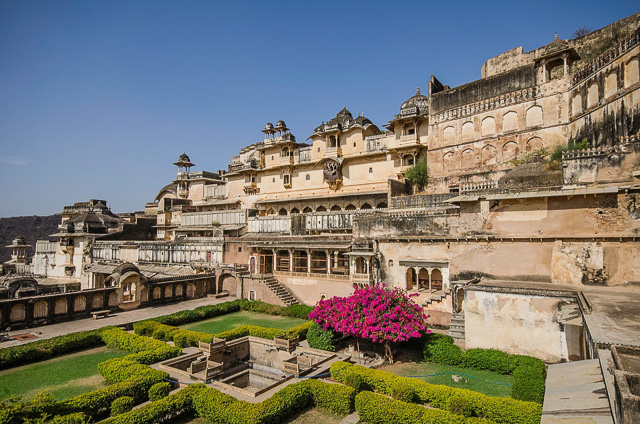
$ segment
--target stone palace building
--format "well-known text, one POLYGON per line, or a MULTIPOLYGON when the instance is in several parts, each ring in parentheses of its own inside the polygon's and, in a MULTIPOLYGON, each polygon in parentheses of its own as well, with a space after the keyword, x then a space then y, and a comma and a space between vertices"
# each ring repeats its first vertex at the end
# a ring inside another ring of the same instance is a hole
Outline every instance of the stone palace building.
POLYGON ((105 201, 93 200, 64 208, 57 242, 37 242, 32 265, 33 278, 69 286, 80 285, 83 290, 46 296, 39 306, 22 298, 2 301, 0 325, 20 325, 69 319, 93 308, 133 308, 198 296, 225 294, 279 304, 303 303, 312 305, 322 298, 348 295, 357 287, 381 282, 419 294, 416 299, 429 314, 430 324, 449 327, 452 335, 465 339, 467 347, 488 347, 535 356, 553 362, 594 357, 602 344, 640 345, 632 332, 614 332, 588 313, 600 295, 640 283, 640 13, 573 40, 551 39, 549 44, 525 53, 520 46, 490 59, 481 67, 481 79, 451 88, 433 76, 407 98, 384 125, 343 108, 332 116, 317 117, 319 124, 304 142, 297 138, 282 120, 255 126, 259 141, 243 146, 224 171, 192 171, 199 159, 183 154, 176 160, 177 174, 140 213, 113 215, 105 201), (422 161, 428 165, 428 183, 421 188, 406 178, 407 172, 422 161))

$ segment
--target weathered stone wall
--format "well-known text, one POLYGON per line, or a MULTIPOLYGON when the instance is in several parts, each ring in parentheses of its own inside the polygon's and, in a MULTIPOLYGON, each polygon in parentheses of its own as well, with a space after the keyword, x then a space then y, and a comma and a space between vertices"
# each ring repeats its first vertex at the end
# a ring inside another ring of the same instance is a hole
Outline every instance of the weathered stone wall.
POLYGON ((294 294, 298 300, 307 305, 315 305, 324 294, 326 299, 334 296, 348 296, 352 294, 354 290, 352 283, 347 280, 339 280, 309 277, 303 276, 299 277, 289 276, 282 276, 278 275, 278 281, 282 284, 294 294))
POLYGON ((510 353, 530 355, 551 363, 568 360, 566 335, 559 321, 561 305, 572 302, 572 298, 548 297, 533 293, 510 293, 502 288, 490 291, 478 286, 465 290, 465 339, 467 348, 493 348, 510 353))
POLYGON ((631 182, 634 178, 631 173, 640 169, 640 138, 634 138, 634 142, 622 144, 618 149, 592 149, 565 154, 562 167, 563 179, 566 185, 586 185, 594 183, 606 184, 631 182))

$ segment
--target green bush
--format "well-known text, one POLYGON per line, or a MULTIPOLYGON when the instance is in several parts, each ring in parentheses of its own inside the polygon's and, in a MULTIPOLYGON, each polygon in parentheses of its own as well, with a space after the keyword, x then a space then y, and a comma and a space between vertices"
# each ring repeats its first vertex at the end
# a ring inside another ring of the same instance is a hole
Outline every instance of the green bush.
POLYGON ((512 424, 539 424, 541 418, 542 406, 536 403, 507 398, 492 397, 473 391, 432 384, 420 380, 404 377, 400 377, 391 373, 351 364, 345 362, 337 361, 331 365, 331 373, 334 380, 341 382, 351 373, 355 373, 361 376, 363 390, 373 390, 383 395, 392 396, 394 387, 400 381, 414 389, 414 401, 421 403, 426 403, 433 407, 447 411, 451 406, 458 408, 459 404, 451 405, 448 400, 456 395, 466 399, 465 405, 470 405, 471 409, 468 413, 473 416, 487 419, 497 423, 512 424))
POLYGON ((322 327, 318 324, 314 323, 309 327, 306 338, 307 338, 309 345, 312 348, 328 351, 335 352, 336 348, 335 344, 337 339, 336 334, 332 331, 328 329, 323 331, 322 327))
POLYGON ((84 331, 32 342, 22 345, 9 347, 0 349, 0 369, 6 369, 12 367, 46 359, 59 355, 93 347, 102 345, 103 342, 100 336, 102 329, 98 330, 84 331))
POLYGON ((413 385, 404 380, 399 379, 392 383, 391 388, 391 397, 394 399, 410 403, 414 401, 415 397, 415 389, 413 385))
POLYGON ((424 359, 431 362, 452 365, 459 365, 463 359, 463 352, 459 347, 455 345, 452 337, 434 333, 424 335, 425 340, 424 351, 424 359))
POLYGON ((465 418, 446 411, 426 408, 424 406, 402 402, 398 400, 394 400, 382 395, 366 391, 358 394, 355 399, 355 408, 359 415, 361 421, 371 424, 385 424, 389 423, 408 424, 418 424, 422 423, 435 424, 463 424, 468 422, 465 418))
POLYGON ((360 392, 362 389, 362 379, 360 375, 355 373, 349 373, 344 376, 343 380, 343 384, 352 388, 357 392, 360 392))
POLYGON ((486 370, 499 373, 504 375, 508 375, 512 374, 517 364, 517 360, 515 356, 495 349, 469 349, 464 352, 462 360, 460 364, 462 367, 482 370, 486 370))
POLYGON ((456 394, 447 399, 447 410, 453 413, 458 415, 462 415, 468 417, 474 416, 475 409, 471 403, 469 397, 463 396, 460 394, 456 394))
POLYGON ((428 167, 426 161, 419 161, 408 169, 405 174, 406 178, 411 181, 411 183, 417 186, 421 189, 427 184, 428 180, 428 167))
POLYGON ((120 415, 124 413, 132 410, 135 405, 133 397, 128 396, 124 396, 116 399, 112 402, 111 407, 111 415, 114 416, 120 415))
POLYGON ((84 413, 75 413, 62 416, 56 416, 46 424, 88 424, 89 421, 84 413))
POLYGON ((152 386, 149 390, 148 394, 149 400, 153 402, 161 399, 169 395, 171 388, 171 384, 168 382, 160 382, 162 383, 157 383, 152 386))
POLYGON ((102 338, 106 345, 112 348, 123 350, 132 353, 137 353, 151 350, 167 348, 167 344, 161 341, 138 335, 129 333, 118 328, 109 328, 109 329, 102 331, 102 338))
POLYGON ((312 312, 314 308, 310 306, 299 304, 294 304, 283 308, 283 312, 282 315, 301 319, 308 320, 308 315, 312 312))
POLYGON ((542 404, 544 400, 546 370, 544 362, 535 358, 527 357, 521 357, 518 366, 513 373, 512 398, 522 400, 535 402, 542 404))

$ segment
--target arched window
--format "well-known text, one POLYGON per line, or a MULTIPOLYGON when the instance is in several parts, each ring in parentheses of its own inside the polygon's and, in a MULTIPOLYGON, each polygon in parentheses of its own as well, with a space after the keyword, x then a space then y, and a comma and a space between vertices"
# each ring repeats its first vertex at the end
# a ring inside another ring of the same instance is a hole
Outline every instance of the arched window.
POLYGON ((293 208, 291 211, 291 214, 296 214, 300 213, 298 209, 297 208, 293 208))
POLYGON ((372 206, 370 204, 366 203, 365 203, 363 204, 362 204, 360 208, 361 210, 365 210, 372 209, 372 206))
POLYGON ((312 211, 313 210, 309 207, 305 207, 303 210, 303 213, 311 213, 312 211))
POLYGON ((388 207, 387 203, 385 202, 381 202, 376 205, 377 210, 378 209, 387 209, 388 207))
POLYGON ((341 211, 341 207, 338 205, 334 205, 331 207, 331 211, 341 211))
POLYGON ((281 208, 278 213, 278 215, 283 216, 287 215, 287 210, 285 208, 281 208))
POLYGON ((320 206, 316 208, 316 211, 319 212, 325 212, 326 210, 326 208, 324 206, 320 206))

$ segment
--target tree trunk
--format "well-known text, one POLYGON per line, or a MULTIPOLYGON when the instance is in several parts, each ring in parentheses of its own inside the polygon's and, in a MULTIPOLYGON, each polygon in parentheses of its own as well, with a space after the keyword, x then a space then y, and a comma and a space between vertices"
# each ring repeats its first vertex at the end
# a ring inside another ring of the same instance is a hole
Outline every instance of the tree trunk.
POLYGON ((393 364, 393 356, 390 345, 388 341, 385 341, 385 355, 391 364, 393 364))

